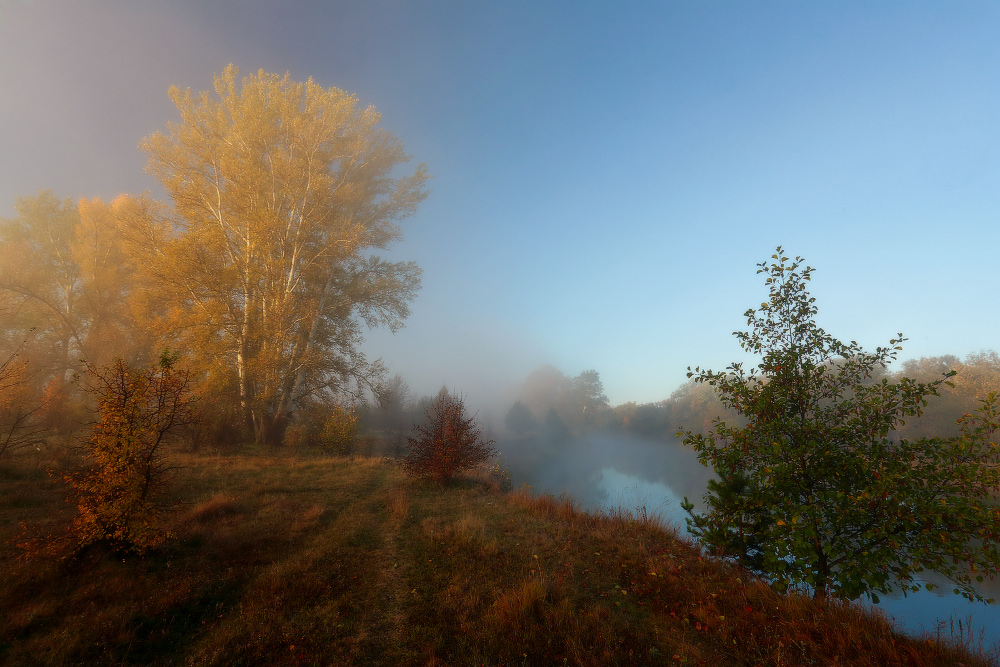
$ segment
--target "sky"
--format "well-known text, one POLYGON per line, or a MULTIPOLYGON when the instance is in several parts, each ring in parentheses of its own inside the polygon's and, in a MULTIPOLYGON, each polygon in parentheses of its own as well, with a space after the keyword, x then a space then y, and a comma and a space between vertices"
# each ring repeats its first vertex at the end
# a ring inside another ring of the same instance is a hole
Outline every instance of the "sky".
POLYGON ((416 261, 423 269, 423 286, 403 330, 369 332, 364 349, 404 377, 418 396, 447 384, 476 404, 502 395, 543 363, 570 375, 597 369, 612 403, 661 401, 685 381, 688 365, 720 369, 744 356, 731 332, 745 326, 744 312, 768 296, 756 266, 779 246, 816 268, 812 283, 821 327, 872 349, 903 332, 903 359, 1000 348, 997 266, 1000 227, 1000 2, 948 2, 493 2, 394 0, 264 2, 260 0, 0 0, 0 216, 12 216, 16 197, 51 188, 59 197, 111 199, 122 192, 163 195, 136 145, 179 116, 166 94, 170 85, 204 91, 229 62, 248 75, 260 69, 347 90, 382 112, 382 122, 433 175, 428 199, 402 224, 404 237, 387 256, 416 261))

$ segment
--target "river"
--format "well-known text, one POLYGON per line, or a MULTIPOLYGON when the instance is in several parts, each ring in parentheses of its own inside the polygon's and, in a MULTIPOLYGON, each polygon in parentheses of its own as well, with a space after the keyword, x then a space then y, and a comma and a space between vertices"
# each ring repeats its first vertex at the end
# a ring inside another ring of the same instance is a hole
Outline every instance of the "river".
MULTIPOLYGON (((931 574, 926 580, 937 586, 932 591, 922 589, 904 596, 900 592, 882 597, 877 605, 867 598, 863 603, 879 608, 907 633, 916 636, 948 637, 985 648, 993 647, 1000 651, 1000 604, 987 604, 970 601, 952 592, 953 588, 946 579, 931 574)), ((632 509, 642 506, 651 514, 658 514, 666 524, 677 527, 683 534, 687 534, 685 519, 687 515, 680 506, 681 499, 668 485, 658 481, 648 481, 612 468, 602 468, 597 486, 607 497, 596 509, 605 509, 617 507, 632 509)), ((980 585, 980 593, 1000 600, 1000 578, 980 585)))
MULTIPOLYGON (((642 507, 686 535, 686 514, 679 505, 685 496, 695 503, 696 510, 704 511, 702 497, 712 472, 698 463, 695 453, 678 442, 665 442, 612 434, 595 435, 552 442, 537 438, 523 438, 502 443, 506 461, 510 462, 515 485, 529 484, 534 492, 569 495, 585 510, 598 511, 619 507, 632 510, 642 507)), ((900 593, 882 597, 878 604, 862 601, 880 609, 905 632, 912 635, 953 638, 977 648, 995 647, 1000 653, 1000 604, 975 603, 953 593, 947 581, 932 574, 928 581, 941 587, 931 591, 922 589, 905 597, 900 593)), ((1000 582, 999 578, 985 583, 979 588, 985 596, 1000 599, 1000 582)))

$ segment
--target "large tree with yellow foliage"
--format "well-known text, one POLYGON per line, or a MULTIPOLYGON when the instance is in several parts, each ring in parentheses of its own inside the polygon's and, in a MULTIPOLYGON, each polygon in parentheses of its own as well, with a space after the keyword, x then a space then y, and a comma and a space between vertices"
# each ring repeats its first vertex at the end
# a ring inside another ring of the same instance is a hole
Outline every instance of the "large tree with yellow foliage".
POLYGON ((162 330, 184 337, 217 377, 228 377, 237 388, 244 419, 259 442, 278 443, 297 404, 311 393, 372 381, 380 369, 361 355, 362 325, 400 327, 419 284, 419 268, 412 262, 388 262, 374 253, 400 238, 399 220, 412 214, 425 195, 426 167, 401 176, 398 168, 409 160, 396 136, 379 127, 380 114, 343 91, 264 72, 241 78, 232 64, 215 80, 214 95, 170 88, 181 119, 140 144, 149 157, 148 170, 160 179, 173 204, 167 216, 148 220, 148 228, 136 237, 146 240, 148 277, 158 284, 156 310, 162 330))

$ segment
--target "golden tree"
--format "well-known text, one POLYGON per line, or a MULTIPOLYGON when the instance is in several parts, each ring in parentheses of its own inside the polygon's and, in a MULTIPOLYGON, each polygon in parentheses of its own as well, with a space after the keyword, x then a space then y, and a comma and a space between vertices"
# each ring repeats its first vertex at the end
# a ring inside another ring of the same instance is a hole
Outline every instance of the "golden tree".
POLYGON ((9 298, 11 317, 4 322, 18 339, 33 329, 32 342, 44 352, 46 364, 54 373, 65 379, 72 373, 73 360, 80 357, 85 334, 84 318, 78 305, 82 284, 79 268, 72 258, 72 248, 75 229, 80 219, 73 200, 60 201, 51 192, 43 191, 36 197, 20 197, 16 203, 17 218, 0 221, 0 290, 9 298))
POLYGON ((994 350, 984 350, 977 353, 970 353, 956 369, 958 373, 954 380, 954 390, 961 395, 976 399, 980 399, 992 392, 1000 392, 1000 355, 994 350))
POLYGON ((397 221, 411 214, 425 195, 426 170, 422 164, 409 176, 396 177, 397 166, 409 160, 396 137, 378 127, 380 116, 372 107, 359 108, 357 99, 342 91, 263 72, 238 80, 238 70, 230 65, 215 81, 215 95, 170 89, 182 120, 143 141, 151 172, 159 178, 172 199, 171 217, 149 220, 145 238, 154 280, 165 292, 157 307, 164 328, 187 336, 188 348, 200 351, 216 376, 231 376, 238 390, 244 420, 259 442, 279 443, 292 411, 303 398, 326 389, 342 390, 351 380, 368 382, 381 371, 360 354, 361 324, 400 327, 420 282, 416 264, 388 262, 373 254, 401 236, 397 221))

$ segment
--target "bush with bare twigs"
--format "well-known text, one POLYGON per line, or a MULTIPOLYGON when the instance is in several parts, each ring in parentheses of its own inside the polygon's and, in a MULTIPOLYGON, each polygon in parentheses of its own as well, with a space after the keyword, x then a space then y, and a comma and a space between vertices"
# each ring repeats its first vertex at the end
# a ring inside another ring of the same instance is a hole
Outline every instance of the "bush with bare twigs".
POLYGON ((27 362, 21 358, 21 348, 19 348, 0 364, 0 458, 24 446, 37 445, 40 441, 44 428, 39 417, 44 403, 39 398, 30 383, 31 375, 27 362))

